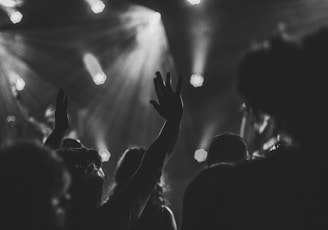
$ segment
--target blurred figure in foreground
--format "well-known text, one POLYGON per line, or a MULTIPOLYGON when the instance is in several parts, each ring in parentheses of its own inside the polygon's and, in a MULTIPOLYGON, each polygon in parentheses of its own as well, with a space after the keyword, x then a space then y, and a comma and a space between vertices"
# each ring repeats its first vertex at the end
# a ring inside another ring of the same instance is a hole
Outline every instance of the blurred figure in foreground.
POLYGON ((275 134, 280 137, 275 149, 271 151, 265 158, 251 161, 241 165, 231 172, 228 180, 219 187, 214 187, 218 197, 215 202, 217 206, 213 228, 216 229, 224 223, 224 229, 328 229, 327 219, 328 213, 327 208, 327 156, 326 149, 327 111, 325 107, 327 95, 326 85, 324 81, 328 73, 326 62, 328 55, 328 29, 322 29, 297 40, 281 35, 276 35, 269 39, 265 44, 247 52, 238 66, 238 91, 257 117, 267 113, 275 122, 275 134))
MULTIPOLYGON (((215 201, 217 198, 214 187, 219 186, 229 177, 228 175, 235 166, 246 161, 248 153, 247 147, 245 142, 239 135, 227 132, 218 135, 214 137, 211 143, 206 161, 207 167, 196 176, 187 187, 184 195, 182 225, 181 230, 204 229, 209 229, 211 228, 216 217, 216 205, 218 205, 215 201)), ((221 228, 224 227, 224 222, 222 222, 221 228)), ((228 209, 221 211, 228 212, 228 209)))
POLYGON ((64 228, 66 211, 69 200, 69 196, 67 191, 70 183, 70 177, 62 161, 55 152, 50 151, 35 143, 21 141, 6 147, 0 150, 0 178, 2 185, 0 192, 1 215, 0 220, 1 229, 15 230, 28 229, 42 230, 46 229, 51 230, 60 230, 64 228))

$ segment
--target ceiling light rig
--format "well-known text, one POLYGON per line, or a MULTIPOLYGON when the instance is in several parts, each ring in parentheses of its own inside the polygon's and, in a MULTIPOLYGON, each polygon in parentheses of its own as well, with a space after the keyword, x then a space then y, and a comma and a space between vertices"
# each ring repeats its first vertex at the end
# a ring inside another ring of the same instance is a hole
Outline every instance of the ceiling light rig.
POLYGON ((7 14, 12 23, 15 24, 19 23, 22 21, 23 15, 18 9, 18 7, 22 5, 24 3, 20 0, 0 0, 0 8, 2 8, 7 14))

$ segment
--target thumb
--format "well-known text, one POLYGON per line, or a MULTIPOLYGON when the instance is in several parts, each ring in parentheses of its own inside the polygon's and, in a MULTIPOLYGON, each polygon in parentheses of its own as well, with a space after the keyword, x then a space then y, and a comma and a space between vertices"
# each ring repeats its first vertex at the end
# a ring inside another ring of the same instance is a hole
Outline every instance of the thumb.
POLYGON ((160 110, 160 106, 156 101, 152 100, 151 99, 150 104, 152 104, 154 108, 158 113, 160 110))

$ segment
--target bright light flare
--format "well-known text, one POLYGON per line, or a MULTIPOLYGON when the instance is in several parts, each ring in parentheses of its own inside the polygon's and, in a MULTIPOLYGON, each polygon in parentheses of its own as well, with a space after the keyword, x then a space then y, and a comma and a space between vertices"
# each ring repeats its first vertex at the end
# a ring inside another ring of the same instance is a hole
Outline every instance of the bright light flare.
POLYGON ((86 0, 86 1, 89 5, 93 13, 97 14, 102 13, 105 8, 105 5, 103 1, 99 0, 86 0))
POLYGON ((149 16, 149 26, 148 24, 149 29, 149 33, 152 34, 156 33, 158 30, 159 32, 161 20, 161 14, 157 12, 155 12, 149 16))
POLYGON ((84 63, 95 84, 98 85, 104 84, 106 82, 107 78, 107 77, 102 68, 99 62, 96 57, 92 54, 90 53, 86 53, 83 58, 84 63))
POLYGON ((12 22, 13 23, 15 24, 20 23, 23 17, 23 16, 19 11, 15 10, 11 11, 13 12, 9 12, 9 17, 12 22))
POLYGON ((93 80, 96 85, 101 85, 105 83, 107 79, 107 77, 102 71, 101 73, 97 73, 94 77, 93 75, 93 80))
POLYGON ((22 1, 20 0, 0 0, 0 5, 5 6, 3 7, 13 8, 18 6, 22 4, 22 1))
POLYGON ((188 3, 192 5, 199 5, 201 2, 201 0, 187 0, 188 3))
POLYGON ((137 34, 137 40, 141 43, 145 43, 147 47, 151 41, 151 40, 155 40, 159 38, 157 36, 161 35, 163 30, 164 30, 163 27, 161 19, 161 14, 157 12, 151 11, 145 11, 147 12, 140 13, 140 18, 136 18, 136 20, 140 20, 138 27, 137 34))
POLYGON ((25 88, 25 84, 26 85, 24 80, 22 78, 18 78, 16 81, 16 87, 17 91, 21 91, 25 88))
POLYGON ((111 156, 111 154, 108 149, 104 148, 102 148, 98 150, 98 153, 102 160, 102 162, 106 162, 109 161, 109 160, 111 156))
POLYGON ((195 151, 194 158, 197 162, 201 163, 206 161, 207 157, 208 154, 206 150, 203 149, 199 149, 195 151))
POLYGON ((190 79, 190 83, 193 87, 198 88, 198 87, 202 87, 204 83, 204 77, 200 74, 193 74, 190 79))
POLYGON ((24 80, 17 74, 13 72, 9 72, 9 78, 11 83, 15 90, 20 91, 21 91, 25 88, 26 84, 24 80))

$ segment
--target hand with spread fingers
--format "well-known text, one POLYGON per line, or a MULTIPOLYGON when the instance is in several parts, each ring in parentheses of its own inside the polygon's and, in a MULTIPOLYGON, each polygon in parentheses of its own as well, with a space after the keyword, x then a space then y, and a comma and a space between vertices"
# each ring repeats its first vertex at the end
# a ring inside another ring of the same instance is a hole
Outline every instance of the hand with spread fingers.
POLYGON ((167 120, 174 119, 181 119, 183 112, 183 102, 181 96, 182 83, 182 79, 183 78, 179 77, 178 83, 175 91, 173 91, 172 86, 172 82, 170 73, 167 73, 166 79, 165 83, 160 72, 156 72, 156 76, 154 79, 154 83, 155 91, 157 96, 158 102, 151 100, 150 102, 154 108, 161 116, 167 120))

